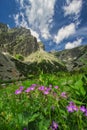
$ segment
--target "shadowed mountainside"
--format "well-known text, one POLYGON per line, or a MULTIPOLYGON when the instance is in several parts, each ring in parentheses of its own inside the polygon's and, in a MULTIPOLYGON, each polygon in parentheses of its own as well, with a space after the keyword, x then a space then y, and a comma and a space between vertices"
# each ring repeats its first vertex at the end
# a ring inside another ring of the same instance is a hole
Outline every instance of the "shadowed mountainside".
POLYGON ((80 46, 69 50, 65 50, 57 52, 52 52, 53 56, 54 55, 62 62, 66 65, 68 71, 87 71, 87 45, 83 45, 85 46, 80 46))

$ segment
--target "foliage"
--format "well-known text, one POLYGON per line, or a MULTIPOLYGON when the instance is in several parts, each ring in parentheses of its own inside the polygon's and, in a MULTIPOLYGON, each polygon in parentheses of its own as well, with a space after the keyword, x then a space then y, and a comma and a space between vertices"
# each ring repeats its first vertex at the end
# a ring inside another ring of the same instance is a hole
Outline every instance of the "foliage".
POLYGON ((0 130, 58 130, 56 129, 63 130, 74 130, 72 129, 81 130, 86 130, 87 128, 87 100, 87 75, 85 74, 78 73, 74 74, 60 72, 55 74, 43 74, 43 72, 42 71, 38 77, 34 75, 32 80, 28 80, 19 82, 12 83, 8 85, 6 85, 6 87, 2 89, 0 89, 0 130))
POLYGON ((15 57, 18 61, 19 60, 23 61, 24 59, 24 57, 20 54, 16 54, 15 57))

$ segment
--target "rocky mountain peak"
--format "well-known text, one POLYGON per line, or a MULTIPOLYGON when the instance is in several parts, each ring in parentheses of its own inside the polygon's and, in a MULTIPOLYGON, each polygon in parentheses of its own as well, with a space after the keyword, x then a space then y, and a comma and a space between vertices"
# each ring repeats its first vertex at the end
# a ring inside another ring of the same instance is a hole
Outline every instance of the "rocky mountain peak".
POLYGON ((31 29, 22 28, 24 27, 16 28, 8 29, 7 25, 3 24, 0 24, 0 51, 8 52, 12 55, 20 54, 24 56, 27 56, 31 54, 31 53, 36 51, 40 49, 40 48, 44 48, 43 45, 43 43, 42 45, 40 41, 38 44, 36 37, 32 36, 30 30, 31 29))

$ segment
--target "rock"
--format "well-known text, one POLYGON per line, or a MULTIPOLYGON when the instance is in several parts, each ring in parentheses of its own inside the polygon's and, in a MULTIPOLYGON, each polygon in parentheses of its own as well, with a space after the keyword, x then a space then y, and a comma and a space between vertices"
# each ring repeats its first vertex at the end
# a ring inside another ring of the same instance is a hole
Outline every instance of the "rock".
POLYGON ((20 54, 24 56, 27 56, 36 51, 40 49, 41 48, 43 48, 43 44, 39 42, 38 44, 36 37, 35 39, 35 37, 31 35, 31 33, 29 29, 26 29, 22 27, 18 28, 14 28, 10 29, 5 25, 4 24, 0 24, 0 50, 3 52, 8 52, 12 55, 20 54))
POLYGON ((0 52, 0 80, 7 80, 18 79, 20 74, 18 70, 16 68, 15 64, 11 61, 9 57, 5 55, 0 52))
POLYGON ((80 46, 72 49, 60 51, 58 52, 50 52, 53 54, 59 59, 60 59, 60 61, 64 63, 66 66, 68 71, 87 71, 86 67, 87 69, 87 45, 83 45, 85 46, 80 46))

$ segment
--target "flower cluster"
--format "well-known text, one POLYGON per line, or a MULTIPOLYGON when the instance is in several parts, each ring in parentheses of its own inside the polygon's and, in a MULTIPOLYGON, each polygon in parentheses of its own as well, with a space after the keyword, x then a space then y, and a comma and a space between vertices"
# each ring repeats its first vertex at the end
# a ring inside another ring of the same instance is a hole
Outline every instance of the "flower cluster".
POLYGON ((25 90, 26 93, 30 93, 28 92, 35 90, 35 87, 38 85, 35 84, 33 84, 25 90))
POLYGON ((77 105, 73 102, 70 102, 68 106, 67 107, 67 111, 70 112, 79 111, 79 110, 85 114, 86 117, 87 115, 87 108, 84 106, 79 106, 81 107, 75 106, 77 105))
MULTIPOLYGON (((48 95, 51 91, 52 89, 52 85, 48 86, 50 87, 41 86, 34 84, 33 84, 24 91, 27 93, 28 93, 36 89, 36 88, 45 95, 48 95)), ((15 91, 15 93, 16 95, 21 94, 24 89, 24 87, 22 85, 20 88, 15 91)), ((58 89, 58 86, 54 86, 54 89, 58 89)))
POLYGON ((51 87, 47 87, 41 86, 37 89, 41 91, 42 91, 44 95, 50 94, 48 93, 51 91, 51 87))

